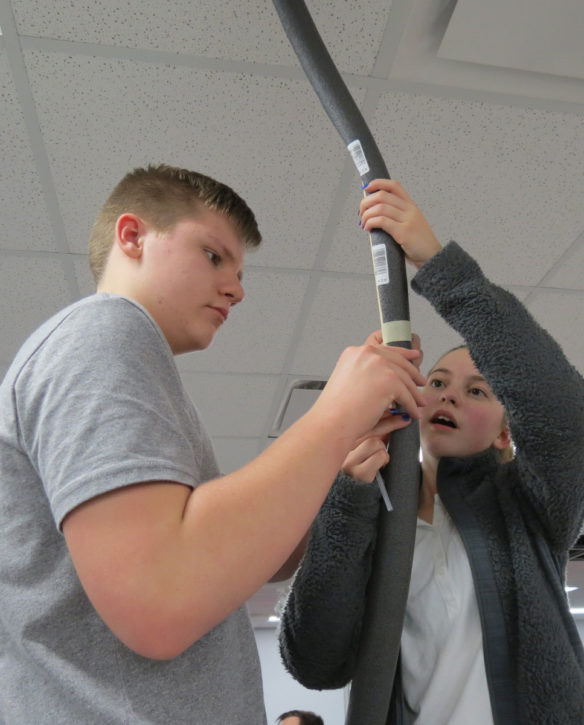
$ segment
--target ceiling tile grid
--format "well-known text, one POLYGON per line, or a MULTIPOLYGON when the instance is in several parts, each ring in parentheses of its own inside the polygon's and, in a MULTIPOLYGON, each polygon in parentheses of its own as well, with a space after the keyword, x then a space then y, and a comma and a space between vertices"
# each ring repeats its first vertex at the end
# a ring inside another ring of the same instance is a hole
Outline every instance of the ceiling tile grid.
POLYGON ((311 268, 326 218, 321 211, 330 205, 335 186, 333 181, 316 193, 315 187, 320 177, 333 180, 339 176, 344 160, 335 137, 330 134, 324 114, 306 81, 283 80, 126 61, 27 51, 24 55, 71 247, 75 252, 85 251, 89 230, 99 206, 119 178, 131 167, 162 161, 202 171, 230 184, 246 199, 258 217, 267 244, 257 254, 256 264, 311 268), (302 209, 302 219, 312 219, 310 227, 298 223, 298 209, 302 209))
MULTIPOLYGON (((122 4, 114 5, 106 0, 54 0, 48 5, 40 0, 11 0, 18 31, 21 35, 131 48, 151 49, 245 62, 296 65, 297 61, 282 28, 272 2, 267 0, 198 0, 169 0, 165 2, 129 0, 122 4)), ((391 6, 390 0, 370 0, 367 13, 360 4, 331 0, 313 0, 307 4, 333 56, 341 69, 347 72, 367 74, 371 70, 391 6)))
POLYGON ((582 234, 565 256, 559 262, 545 279, 546 286, 578 290, 584 290, 584 234, 582 234))

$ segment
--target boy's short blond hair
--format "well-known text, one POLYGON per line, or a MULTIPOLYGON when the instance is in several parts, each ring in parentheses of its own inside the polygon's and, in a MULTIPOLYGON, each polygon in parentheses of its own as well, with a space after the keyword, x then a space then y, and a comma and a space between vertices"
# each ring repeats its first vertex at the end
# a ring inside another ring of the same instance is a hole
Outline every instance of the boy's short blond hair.
POLYGON ((224 214, 236 227, 246 248, 256 247, 262 242, 254 214, 243 199, 228 186, 200 173, 162 164, 143 168, 137 168, 127 174, 117 185, 103 206, 92 228, 89 244, 89 265, 95 281, 99 283, 104 271, 113 243, 117 219, 124 213, 134 213, 141 217, 160 232, 167 232, 181 219, 195 215, 204 208, 224 214))

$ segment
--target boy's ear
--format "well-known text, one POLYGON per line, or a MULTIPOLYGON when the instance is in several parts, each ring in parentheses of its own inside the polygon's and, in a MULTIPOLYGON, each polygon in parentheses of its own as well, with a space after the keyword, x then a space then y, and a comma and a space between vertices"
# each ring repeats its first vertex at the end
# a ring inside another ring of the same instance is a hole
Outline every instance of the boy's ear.
POLYGON ((505 425, 493 443, 494 447, 499 450, 503 450, 511 445, 511 435, 509 427, 505 425))
POLYGON ((116 243, 123 253, 129 257, 134 258, 138 258, 142 255, 143 247, 143 237, 145 230, 145 225, 142 219, 134 213, 124 213, 117 219, 115 229, 116 239, 116 243))

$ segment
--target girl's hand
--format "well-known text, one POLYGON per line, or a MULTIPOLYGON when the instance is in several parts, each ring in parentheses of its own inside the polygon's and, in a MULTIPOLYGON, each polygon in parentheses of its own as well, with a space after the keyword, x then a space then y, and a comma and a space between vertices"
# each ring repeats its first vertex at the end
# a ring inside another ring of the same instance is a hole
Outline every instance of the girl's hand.
POLYGON ((367 231, 378 228, 390 234, 403 249, 408 262, 419 268, 442 248, 423 214, 399 183, 395 180, 377 179, 369 183, 365 190, 368 194, 360 203, 361 226, 367 231))
POLYGON ((356 445, 347 455, 341 467, 342 472, 361 482, 370 483, 375 479, 377 471, 389 462, 389 455, 387 451, 387 441, 391 432, 405 427, 410 424, 411 420, 400 415, 389 415, 380 421, 368 435, 358 440, 356 445))

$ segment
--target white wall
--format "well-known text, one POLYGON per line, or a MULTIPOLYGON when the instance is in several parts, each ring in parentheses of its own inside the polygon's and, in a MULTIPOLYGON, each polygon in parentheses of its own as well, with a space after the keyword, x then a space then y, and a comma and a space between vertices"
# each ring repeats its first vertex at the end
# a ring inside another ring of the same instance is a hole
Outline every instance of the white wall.
POLYGON ((255 634, 262 670, 264 693, 268 724, 273 725, 277 717, 284 712, 293 709, 309 710, 318 714, 323 718, 325 725, 343 725, 345 718, 345 690, 322 691, 308 690, 293 679, 286 671, 281 661, 278 649, 276 629, 256 629, 255 634))

